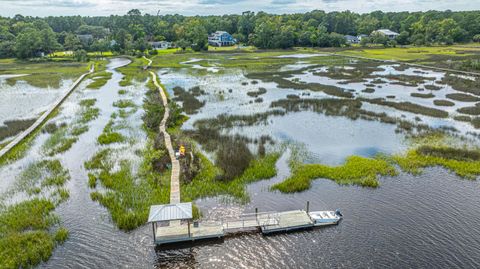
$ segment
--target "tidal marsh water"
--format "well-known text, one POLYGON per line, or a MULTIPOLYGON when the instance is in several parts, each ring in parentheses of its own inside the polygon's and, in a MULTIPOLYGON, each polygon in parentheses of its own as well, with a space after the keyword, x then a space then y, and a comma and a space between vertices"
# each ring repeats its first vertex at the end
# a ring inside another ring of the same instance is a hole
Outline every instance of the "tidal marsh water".
MULTIPOLYGON (((87 175, 83 163, 104 147, 98 145, 97 138, 116 110, 112 102, 127 98, 141 107, 146 88, 141 82, 127 87, 127 96, 120 96, 118 83, 123 77, 115 68, 128 64, 127 59, 112 59, 107 69, 114 74, 106 85, 97 90, 87 90, 88 81, 84 82, 62 107, 60 114, 52 120, 59 122, 69 122, 74 118, 80 99, 97 98, 96 106, 100 109, 100 116, 88 124, 89 128, 70 149, 59 157, 64 167, 70 171, 71 179, 67 184, 70 194, 69 200, 55 209, 63 224, 70 230, 70 238, 62 245, 57 247, 49 261, 40 265, 39 268, 332 268, 426 268, 480 268, 480 201, 478 181, 464 180, 441 168, 427 168, 423 174, 416 176, 402 173, 395 177, 381 177, 379 188, 373 189, 354 186, 341 186, 332 181, 324 179, 315 180, 309 190, 300 193, 286 194, 270 191, 269 186, 282 181, 290 175, 288 163, 291 151, 287 149, 276 164, 278 173, 274 178, 247 185, 250 202, 241 205, 217 196, 196 201, 205 218, 216 218, 260 211, 284 211, 304 208, 308 200, 311 210, 331 210, 340 208, 345 217, 338 226, 299 232, 269 236, 250 234, 228 237, 219 242, 205 243, 170 250, 154 248, 150 225, 145 225, 130 232, 120 231, 112 221, 108 211, 90 198, 87 175)), ((253 138, 269 135, 279 144, 300 144, 307 152, 306 162, 339 165, 350 155, 370 157, 379 153, 392 154, 404 151, 407 147, 404 134, 397 132, 394 125, 360 119, 354 120, 338 116, 330 116, 306 110, 268 117, 266 121, 247 126, 222 129, 223 134, 239 134, 253 138)), ((321 92, 278 88, 275 82, 253 81, 245 77, 242 70, 230 70, 217 74, 212 70, 207 70, 207 75, 196 76, 195 71, 183 69, 164 69, 157 72, 172 97, 174 87, 179 86, 187 89, 198 86, 207 93, 198 98, 206 104, 182 126, 186 130, 195 128, 195 121, 217 117, 222 114, 247 115, 269 111, 271 102, 295 95, 300 98, 321 99, 333 97, 321 92), (261 95, 262 102, 256 102, 247 93, 265 87, 266 93, 261 95)), ((25 158, 0 168, 0 190, 5 190, 14 184, 17 174, 30 163, 43 157, 40 146, 49 135, 40 133, 25 158)), ((127 128, 121 133, 136 138, 131 144, 119 145, 120 157, 140 162, 134 152, 142 149, 145 140, 141 117, 143 112, 141 108, 126 119, 127 128)), ((362 108, 372 111, 378 111, 412 120, 416 117, 431 126, 454 126, 462 132, 477 131, 468 124, 448 119, 439 119, 396 110, 390 107, 366 104, 362 108)), ((384 84, 376 92, 377 96, 395 94, 397 100, 417 101, 428 106, 428 101, 413 99, 409 93, 417 88, 384 84)), ((338 81, 306 72, 293 78, 337 85, 338 81)), ((291 56, 298 58, 299 63, 285 67, 289 70, 308 67, 308 58, 302 54, 291 56)), ((351 83, 342 87, 354 89, 359 95, 365 87, 363 83, 351 83)), ((446 84, 443 89, 433 92, 441 98, 453 90, 446 84)), ((442 74, 423 70, 438 80, 442 74)), ((385 72, 394 72, 389 67, 385 65, 385 72)), ((197 60, 193 59, 188 64, 195 64, 197 60)))

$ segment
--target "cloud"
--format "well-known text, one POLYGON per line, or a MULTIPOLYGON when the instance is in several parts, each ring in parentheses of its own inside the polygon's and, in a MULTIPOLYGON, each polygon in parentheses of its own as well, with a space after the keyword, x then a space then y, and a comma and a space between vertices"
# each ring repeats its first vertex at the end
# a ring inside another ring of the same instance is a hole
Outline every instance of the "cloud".
POLYGON ((256 12, 262 11, 279 14, 286 13, 307 12, 315 9, 324 10, 328 12, 335 11, 351 10, 353 12, 364 13, 376 10, 388 11, 426 11, 433 8, 437 10, 480 10, 480 1, 464 0, 404 0, 400 1, 382 0, 183 0, 177 1, 173 0, 0 0, 0 16, 13 16, 17 14, 32 16, 60 16, 77 15, 90 16, 121 15, 125 14, 131 9, 137 8, 143 13, 156 14, 159 9, 161 14, 207 15, 240 14, 244 11, 248 10, 256 12))
POLYGON ((39 7, 39 8, 44 7, 60 7, 75 8, 79 8, 92 7, 97 5, 95 1, 87 0, 30 0, 24 1, 4 0, 0 0, 0 2, 10 3, 16 5, 22 6, 39 7))
POLYGON ((212 5, 216 4, 221 5, 228 5, 235 4, 240 2, 244 2, 246 0, 201 0, 198 2, 199 4, 212 5))
POLYGON ((293 4, 297 2, 296 0, 272 0, 271 4, 276 5, 280 5, 293 4))

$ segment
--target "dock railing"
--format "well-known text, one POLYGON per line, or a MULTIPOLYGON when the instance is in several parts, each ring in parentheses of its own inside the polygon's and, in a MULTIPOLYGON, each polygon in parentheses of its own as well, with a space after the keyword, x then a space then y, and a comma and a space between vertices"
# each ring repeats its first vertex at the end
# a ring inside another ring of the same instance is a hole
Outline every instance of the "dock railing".
POLYGON ((239 215, 238 217, 222 219, 222 224, 224 231, 228 232, 231 231, 238 231, 249 230, 257 228, 264 226, 273 225, 278 225, 279 219, 278 212, 259 212, 257 213, 252 213, 239 215))

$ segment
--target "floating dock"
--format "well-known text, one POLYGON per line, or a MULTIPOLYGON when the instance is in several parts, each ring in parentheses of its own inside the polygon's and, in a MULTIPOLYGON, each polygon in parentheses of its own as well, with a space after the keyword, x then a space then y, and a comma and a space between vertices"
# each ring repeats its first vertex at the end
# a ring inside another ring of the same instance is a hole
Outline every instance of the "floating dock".
POLYGON ((318 226, 307 211, 303 210, 297 210, 281 212, 265 212, 248 214, 242 215, 237 218, 217 221, 192 222, 191 203, 168 204, 167 205, 153 206, 150 211, 149 222, 152 226, 154 237, 154 243, 157 245, 162 245, 185 242, 191 242, 208 239, 220 239, 227 235, 232 234, 251 231, 257 231, 263 234, 268 234, 286 232, 297 230, 309 229, 318 226))

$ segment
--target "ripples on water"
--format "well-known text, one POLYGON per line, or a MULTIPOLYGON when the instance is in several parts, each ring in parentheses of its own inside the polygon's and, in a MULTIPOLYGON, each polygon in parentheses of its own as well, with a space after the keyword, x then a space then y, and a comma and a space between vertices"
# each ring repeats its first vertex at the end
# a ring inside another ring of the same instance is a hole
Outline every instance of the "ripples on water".
MULTIPOLYGON (((68 182, 71 198, 56 210, 70 233, 70 239, 56 249, 51 259, 39 267, 44 268, 275 268, 419 268, 473 268, 480 267, 480 211, 479 182, 463 180, 440 168, 427 169, 421 177, 402 174, 398 177, 381 179, 381 188, 372 189, 350 186, 340 186, 329 180, 315 180, 310 190, 300 193, 287 195, 268 191, 268 187, 288 176, 287 155, 283 156, 278 164, 278 176, 270 180, 258 182, 247 187, 252 201, 244 206, 222 204, 219 197, 201 200, 197 203, 207 217, 253 212, 257 207, 261 211, 302 209, 309 200, 311 210, 341 209, 345 216, 344 220, 337 226, 294 233, 265 236, 258 234, 248 234, 230 237, 215 243, 204 243, 174 250, 155 249, 152 243, 151 228, 148 224, 128 233, 120 231, 114 226, 106 209, 90 199, 86 172, 82 167, 83 162, 92 156, 97 150, 95 142, 113 111, 111 105, 118 97, 117 92, 121 74, 114 72, 113 77, 102 90, 86 92, 84 98, 98 98, 97 105, 102 108, 101 116, 91 123, 90 129, 62 158, 64 164, 70 171, 72 179, 68 182)), ((111 67, 121 63, 114 59, 111 67)))

